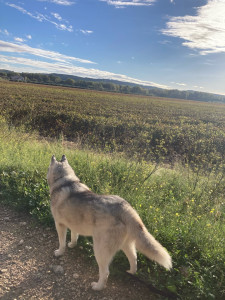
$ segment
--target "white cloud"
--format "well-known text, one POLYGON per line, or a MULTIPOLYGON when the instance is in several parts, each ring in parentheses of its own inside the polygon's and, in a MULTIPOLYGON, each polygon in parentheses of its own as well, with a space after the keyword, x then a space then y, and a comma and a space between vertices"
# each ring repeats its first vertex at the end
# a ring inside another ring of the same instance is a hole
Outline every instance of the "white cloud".
POLYGON ((57 29, 66 31, 73 32, 73 27, 70 25, 68 26, 64 24, 58 24, 54 22, 50 22, 55 25, 57 29))
POLYGON ((6 29, 2 30, 0 28, 0 33, 4 34, 5 35, 9 36, 9 33, 6 29))
POLYGON ((200 89, 204 89, 204 87, 195 85, 194 88, 200 89))
POLYGON ((121 1, 115 0, 101 0, 99 1, 105 2, 109 5, 112 5, 116 7, 117 8, 122 8, 132 6, 149 6, 153 4, 156 0, 119 0, 121 1))
POLYGON ((75 61, 80 63, 91 64, 96 64, 90 60, 86 60, 74 57, 64 55, 57 52, 45 50, 37 48, 33 48, 25 44, 16 44, 0 40, 0 51, 4 52, 17 53, 22 53, 26 54, 33 55, 61 62, 68 62, 75 61))
POLYGON ((14 37, 14 40, 18 42, 23 42, 26 41, 22 38, 18 37, 14 37))
POLYGON ((225 11, 225 0, 208 0, 206 4, 200 7, 196 7, 196 15, 192 16, 189 15, 176 17, 171 17, 167 24, 167 28, 162 30, 162 33, 169 36, 181 38, 181 39, 185 40, 182 45, 198 51, 202 55, 213 53, 225 52, 225 17, 224 19, 225 11))
POLYGON ((62 17, 57 13, 51 13, 51 15, 55 16, 53 17, 60 21, 62 20, 62 17))
MULTIPOLYGON (((42 21, 48 22, 54 25, 57 29, 66 31, 73 32, 73 27, 70 25, 61 24, 51 20, 47 15, 42 15, 44 14, 38 13, 36 12, 35 14, 30 12, 23 8, 14 4, 6 3, 9 6, 16 9, 24 14, 28 15, 29 16, 34 19, 35 19, 40 22, 44 22, 42 21)), ((59 17, 60 17, 58 13, 57 15, 59 17)))
POLYGON ((32 38, 32 36, 30 35, 26 35, 26 36, 30 41, 32 38))
POLYGON ((37 1, 46 2, 55 3, 55 4, 67 6, 73 5, 75 2, 70 1, 66 0, 39 0, 37 1))
POLYGON ((41 22, 43 21, 43 18, 44 16, 38 13, 35 15, 29 12, 23 8, 14 4, 7 3, 5 4, 11 7, 16 9, 24 14, 25 14, 41 22))
POLYGON ((51 63, 38 60, 34 60, 29 58, 19 57, 15 57, 0 55, 1 65, 14 70, 14 71, 23 72, 25 71, 30 72, 54 73, 58 73, 74 75, 82 77, 94 78, 99 79, 108 79, 117 80, 125 82, 131 82, 137 84, 149 86, 155 86, 161 88, 170 88, 167 86, 148 81, 144 81, 126 76, 126 75, 117 74, 109 72, 91 68, 90 69, 76 66, 64 61, 51 63))
POLYGON ((91 34, 94 32, 90 30, 86 30, 80 29, 79 31, 84 34, 87 35, 91 34))
POLYGON ((173 84, 180 86, 187 86, 187 84, 185 83, 171 82, 173 84))

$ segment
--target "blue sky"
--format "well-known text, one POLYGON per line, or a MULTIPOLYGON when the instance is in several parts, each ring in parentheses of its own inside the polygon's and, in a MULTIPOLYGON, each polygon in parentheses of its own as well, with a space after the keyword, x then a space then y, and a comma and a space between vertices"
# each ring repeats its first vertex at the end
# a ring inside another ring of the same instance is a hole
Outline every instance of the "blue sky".
POLYGON ((225 94, 225 0, 64 0, 0 0, 0 68, 28 72, 63 73, 86 77, 115 79, 166 88, 172 88, 184 90, 194 90, 225 94))

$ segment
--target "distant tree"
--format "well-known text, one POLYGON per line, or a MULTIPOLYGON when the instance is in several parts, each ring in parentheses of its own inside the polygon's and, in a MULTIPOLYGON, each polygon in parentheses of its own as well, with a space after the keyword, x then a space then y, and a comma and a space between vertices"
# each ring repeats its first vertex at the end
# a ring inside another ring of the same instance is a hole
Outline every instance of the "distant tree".
POLYGON ((71 86, 75 84, 75 80, 74 80, 70 78, 69 78, 65 80, 65 84, 70 85, 71 85, 71 86))
POLYGON ((61 82, 62 81, 60 77, 58 76, 56 76, 55 79, 55 83, 57 83, 57 84, 61 82))
POLYGON ((55 84, 53 83, 57 84, 61 82, 62 81, 60 77, 58 76, 56 76, 52 74, 51 75, 50 73, 49 78, 50 83, 51 83, 55 84))
POLYGON ((3 78, 7 77, 7 74, 4 72, 0 72, 0 77, 4 77, 3 78))
POLYGON ((48 75, 40 75, 42 79, 43 83, 49 83, 50 79, 48 75))
POLYGON ((137 86, 133 86, 135 87, 132 87, 131 92, 135 94, 141 94, 142 90, 141 87, 137 86))
POLYGON ((131 88, 130 87, 126 85, 127 86, 121 85, 120 86, 120 92, 124 93, 128 93, 126 94, 131 93, 131 88))
POLYGON ((107 83, 103 83, 103 88, 108 91, 115 91, 116 89, 115 84, 108 82, 107 83))
POLYGON ((19 76, 20 74, 21 73, 12 72, 14 71, 9 71, 7 74, 7 76, 9 79, 13 76, 19 76))
POLYGON ((100 91, 104 89, 102 83, 98 82, 93 82, 93 88, 96 90, 100 90, 100 91))
POLYGON ((56 76, 52 74, 49 75, 49 80, 54 83, 55 83, 56 76))
POLYGON ((48 75, 38 74, 33 74, 33 77, 36 82, 40 83, 41 82, 45 82, 43 83, 48 82, 49 78, 45 77, 48 75))

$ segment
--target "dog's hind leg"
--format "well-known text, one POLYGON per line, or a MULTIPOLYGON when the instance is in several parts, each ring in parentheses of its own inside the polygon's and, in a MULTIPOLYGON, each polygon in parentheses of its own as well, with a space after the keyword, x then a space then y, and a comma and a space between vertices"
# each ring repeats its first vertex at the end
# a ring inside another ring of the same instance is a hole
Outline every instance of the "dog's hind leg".
POLYGON ((127 257, 129 261, 130 266, 130 270, 126 271, 131 274, 132 274, 136 273, 137 269, 137 255, 134 241, 133 243, 128 243, 124 245, 123 246, 121 250, 124 252, 127 257))
POLYGON ((92 282, 92 288, 95 290, 102 290, 106 285, 109 274, 109 265, 111 261, 117 250, 116 248, 111 246, 109 240, 103 237, 101 238, 93 238, 94 247, 94 251, 95 257, 99 267, 99 278, 98 282, 92 282))
POLYGON ((54 256, 59 256, 64 254, 66 245, 66 239, 67 227, 64 225, 60 223, 55 222, 56 228, 58 234, 59 242, 59 249, 55 250, 54 254, 56 255, 54 256))
POLYGON ((75 247, 77 243, 77 240, 79 235, 75 232, 71 230, 71 240, 68 244, 68 247, 71 248, 75 247))

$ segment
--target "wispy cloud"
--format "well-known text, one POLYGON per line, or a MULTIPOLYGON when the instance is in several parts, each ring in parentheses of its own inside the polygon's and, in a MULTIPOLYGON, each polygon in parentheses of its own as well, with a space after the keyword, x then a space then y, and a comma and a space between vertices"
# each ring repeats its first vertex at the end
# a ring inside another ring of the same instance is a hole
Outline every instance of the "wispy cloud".
POLYGON ((90 30, 86 30, 80 29, 79 31, 84 34, 87 35, 91 34, 94 32, 90 30))
MULTIPOLYGON (((141 85, 149 86, 153 86, 161 88, 170 88, 167 86, 148 81, 144 81, 130 77, 120 74, 113 73, 92 68, 88 68, 80 67, 76 66, 71 63, 71 58, 58 53, 53 53, 55 56, 54 62, 48 62, 35 59, 28 58, 16 56, 12 56, 0 55, 1 67, 9 68, 15 71, 24 72, 24 71, 31 72, 54 73, 58 73, 74 75, 82 77, 94 78, 99 79, 108 79, 117 80, 125 82, 130 82, 141 85)), ((1 46, 2 42, 0 40, 0 51, 7 51, 8 46, 8 52, 12 52, 11 45, 5 45, 5 47, 1 46)), ((18 47, 19 51, 23 52, 20 47, 20 45, 15 45, 14 48, 18 47)), ((46 57, 47 54, 42 54, 38 56, 46 57)), ((39 52, 43 51, 40 49, 35 49, 39 52)))
POLYGON ((44 16, 42 14, 36 13, 36 15, 33 14, 20 6, 14 4, 8 3, 5 4, 11 7, 16 9, 24 14, 25 14, 41 22, 44 20, 44 16))
POLYGON ((60 5, 69 6, 74 4, 76 2, 65 0, 39 0, 37 1, 44 2, 48 2, 60 5))
POLYGON ((182 45, 198 51, 202 55, 213 53, 225 52, 225 25, 224 21, 225 9, 225 0, 208 0, 206 4, 200 7, 196 8, 196 16, 185 15, 187 16, 171 17, 167 24, 167 28, 162 30, 162 34, 166 35, 180 38, 185 40, 182 45))
POLYGON ((62 17, 57 13, 51 13, 52 16, 55 16, 53 17, 60 21, 62 20, 62 17))
POLYGON ((117 8, 122 8, 134 6, 149 6, 153 4, 156 0, 119 0, 101 0, 99 1, 105 2, 109 5, 115 6, 117 8))
POLYGON ((14 37, 14 40, 17 42, 23 42, 26 41, 22 38, 18 37, 14 37))
MULTIPOLYGON (((71 25, 67 25, 60 23, 55 22, 57 21, 50 20, 52 19, 48 16, 37 12, 35 13, 33 13, 28 11, 22 7, 14 4, 8 3, 5 4, 11 7, 16 9, 24 14, 29 16, 34 19, 35 19, 40 22, 44 22, 42 21, 48 22, 54 25, 57 29, 66 31, 73 32, 73 28, 71 25)), ((53 16, 60 21, 62 20, 59 14, 55 13, 53 16)))
POLYGON ((187 84, 185 83, 171 82, 173 84, 180 86, 187 86, 187 84))
POLYGON ((55 25, 57 29, 66 31, 73 32, 73 27, 70 25, 68 26, 64 24, 58 24, 54 22, 50 21, 49 22, 55 25))
POLYGON ((37 48, 33 48, 25 44, 16 44, 0 40, 0 51, 4 52, 17 53, 21 53, 38 56, 41 57, 48 59, 65 63, 68 63, 73 61, 81 63, 90 64, 97 64, 93 62, 92 61, 78 58, 65 55, 62 54, 57 52, 45 50, 37 48))
MULTIPOLYGON (((0 28, 0 33, 4 34, 2 35, 11 36, 12 38, 12 34, 8 32, 8 31, 7 29, 1 30, 0 28)), ((14 37, 14 40, 18 42, 23 42, 27 40, 21 37, 14 37)), ((29 40, 33 39, 31 38, 33 37, 29 34, 25 34, 27 35, 23 35, 29 40)))
POLYGON ((204 87, 195 85, 194 88, 200 89, 204 89, 204 87))
POLYGON ((4 34, 5 35, 9 36, 9 34, 8 30, 5 29, 3 30, 0 29, 0 33, 4 34))

